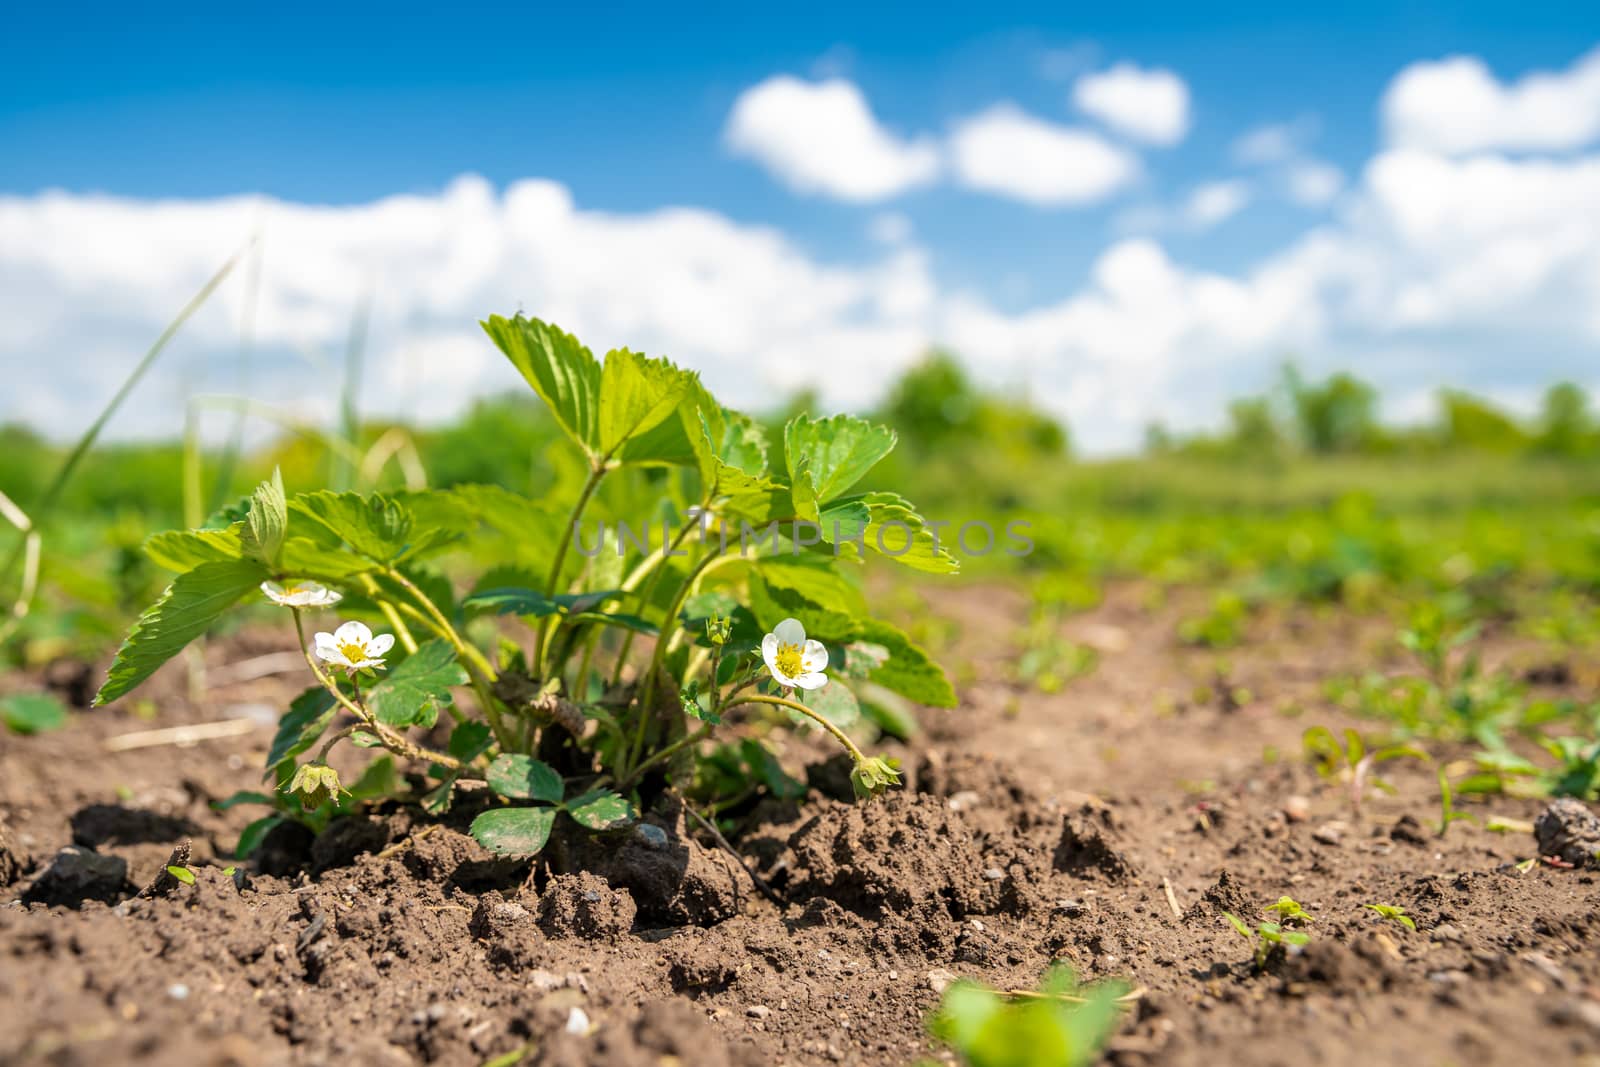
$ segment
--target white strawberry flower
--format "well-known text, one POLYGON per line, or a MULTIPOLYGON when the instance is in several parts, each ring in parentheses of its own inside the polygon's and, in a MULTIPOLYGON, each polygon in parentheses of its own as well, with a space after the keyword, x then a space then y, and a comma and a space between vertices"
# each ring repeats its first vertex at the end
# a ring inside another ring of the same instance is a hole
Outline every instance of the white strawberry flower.
POLYGON ((332 633, 320 632, 315 634, 315 652, 319 658, 333 665, 343 667, 351 674, 364 669, 378 670, 384 667, 383 658, 393 645, 395 638, 389 634, 374 635, 366 625, 358 621, 347 621, 332 633))
POLYGON ((303 608, 332 606, 342 600, 343 594, 312 581, 295 582, 286 585, 266 580, 260 587, 265 596, 274 603, 286 607, 303 608))
POLYGON ((762 641, 762 652, 764 662, 775 680, 785 688, 820 689, 829 681, 823 672, 829 663, 827 649, 817 640, 808 640, 803 626, 796 618, 782 620, 762 641))

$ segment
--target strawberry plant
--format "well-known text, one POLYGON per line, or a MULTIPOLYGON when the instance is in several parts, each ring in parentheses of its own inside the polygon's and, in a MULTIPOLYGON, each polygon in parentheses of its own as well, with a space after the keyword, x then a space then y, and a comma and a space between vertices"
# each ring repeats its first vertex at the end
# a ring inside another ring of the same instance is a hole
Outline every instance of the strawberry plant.
POLYGON ((486 320, 485 331, 547 406, 568 441, 573 476, 538 500, 490 484, 369 495, 325 490, 288 496, 277 477, 199 528, 156 534, 145 551, 177 577, 131 629, 96 700, 101 705, 125 696, 239 602, 260 597, 281 609, 316 683, 286 708, 266 763, 270 790, 236 797, 275 809, 247 832, 243 854, 276 822, 291 818, 315 829, 365 799, 403 794, 435 814, 448 810, 462 781, 485 782, 494 802, 471 824, 478 841, 500 854, 537 854, 561 817, 597 833, 625 826, 663 789, 719 780, 728 794, 791 781, 726 735, 734 715, 773 714, 827 732, 848 752, 857 794, 872 797, 899 782, 892 763, 863 752, 849 732, 862 715, 857 689, 947 707, 956 697, 942 670, 904 632, 872 616, 851 571, 872 554, 930 573, 952 572, 957 563, 911 503, 893 492, 860 489, 860 483, 897 443, 894 431, 856 418, 795 416, 771 447, 755 421, 718 403, 692 372, 620 348, 601 360, 560 328, 522 316, 486 320), (340 743, 387 751, 360 780, 346 788, 327 756, 340 743), (308 621, 338 611, 343 622, 314 630, 308 621))

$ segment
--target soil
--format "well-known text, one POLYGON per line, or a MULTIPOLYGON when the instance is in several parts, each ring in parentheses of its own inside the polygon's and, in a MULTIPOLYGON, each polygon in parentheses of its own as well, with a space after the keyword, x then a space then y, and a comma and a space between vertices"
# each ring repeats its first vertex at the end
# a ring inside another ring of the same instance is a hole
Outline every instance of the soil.
MULTIPOLYGON (((888 751, 904 759, 906 789, 872 805, 852 805, 839 763, 818 739, 774 733, 784 765, 813 784, 801 803, 766 802, 740 816, 727 853, 670 802, 618 840, 559 835, 538 863, 496 860, 464 834, 472 796, 439 825, 400 805, 344 820, 322 837, 276 833, 253 868, 224 873, 250 808, 214 811, 213 802, 256 783, 277 707, 301 685, 296 673, 240 680, 239 662, 283 650, 276 636, 246 634, 212 642, 205 699, 189 701, 183 672, 169 668, 143 693, 160 715, 141 720, 138 702, 76 715, 68 729, 31 738, 0 737, 0 1064, 481 1064, 524 1049, 530 1065, 718 1065, 951 1062, 927 1040, 924 1018, 957 975, 1027 989, 1058 958, 1087 978, 1123 977, 1140 989, 1105 1057, 1115 1065, 1600 1063, 1600 883, 1582 863, 1593 815, 1569 803, 1539 823, 1547 844, 1581 862, 1542 861, 1532 832, 1495 833, 1461 822, 1440 837, 1433 767, 1385 764, 1397 795, 1369 797, 1359 811, 1297 758, 1304 728, 1348 723, 1323 697, 1323 681, 1349 670, 1393 667, 1381 621, 1304 610, 1254 619, 1248 644, 1223 656, 1174 644, 1174 620, 1186 608, 1131 585, 1063 624, 1064 634, 1100 649, 1098 670, 1050 696, 1011 682, 1027 601, 1012 589, 963 586, 928 594, 927 611, 948 620, 962 706, 924 714, 925 735, 888 751), (1256 971, 1250 947, 1220 917, 1226 909, 1253 923, 1284 893, 1314 915, 1309 946, 1256 971), (189 745, 119 748, 111 739, 177 724, 237 720, 236 735, 189 745), (1417 929, 1382 920, 1366 903, 1404 905, 1417 929), (187 846, 194 886, 162 875, 187 846)), ((1512 635, 1490 634, 1486 660, 1523 671, 1549 694, 1595 699, 1594 662, 1549 663, 1512 635)), ((1533 822, 1545 804, 1500 798, 1466 810, 1533 822)))

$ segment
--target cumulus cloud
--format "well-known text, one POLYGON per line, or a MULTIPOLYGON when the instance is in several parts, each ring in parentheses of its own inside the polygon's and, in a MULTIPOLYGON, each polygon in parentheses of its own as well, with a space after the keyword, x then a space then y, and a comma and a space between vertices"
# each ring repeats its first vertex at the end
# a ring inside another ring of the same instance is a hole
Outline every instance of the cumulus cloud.
MULTIPOLYGON (((428 418, 452 415, 473 395, 517 385, 518 379, 475 326, 485 314, 524 309, 575 331, 598 350, 622 344, 696 365, 729 403, 761 405, 778 389, 814 384, 835 404, 863 403, 924 345, 934 292, 924 255, 913 247, 891 250, 876 262, 850 267, 817 263, 774 229, 735 223, 710 211, 676 208, 624 216, 581 210, 557 182, 523 180, 498 194, 482 179, 464 177, 437 195, 391 197, 361 206, 319 207, 268 200, 144 201, 57 193, 0 199, 0 377, 23 385, 0 396, 0 419, 25 417, 45 429, 66 434, 83 426, 166 322, 257 226, 263 242, 250 392, 315 417, 332 409, 339 381, 311 357, 337 363, 355 308, 371 295, 373 305, 364 401, 370 410, 428 418)), ((181 429, 183 395, 237 389, 238 326, 245 274, 237 272, 187 327, 116 426, 123 433, 172 433, 181 429)))
MULTIPOLYGON (((337 361, 355 307, 373 299, 364 411, 444 418, 475 395, 520 384, 473 323, 488 312, 522 310, 558 321, 600 350, 622 344, 693 365, 728 403, 759 408, 790 388, 817 386, 828 407, 868 405, 930 343, 960 351, 984 383, 1015 387, 1072 422, 1075 439, 1092 452, 1134 447, 1151 419, 1186 428, 1218 416, 1227 397, 1262 387, 1291 354, 1313 374, 1348 367, 1396 397, 1423 396, 1442 381, 1464 384, 1493 396, 1520 396, 1562 376, 1599 387, 1593 354, 1600 348, 1600 153, 1539 158, 1390 147, 1354 174, 1322 224, 1246 269, 1225 273, 1184 264, 1152 236, 1116 239, 1095 258, 1085 279, 1018 311, 1017 300, 941 287, 911 228, 885 215, 871 227, 890 241, 859 262, 826 262, 777 230, 686 207, 620 215, 583 209, 560 183, 529 179, 500 190, 468 177, 439 192, 330 208, 248 198, 158 202, 62 193, 0 197, 0 420, 23 418, 61 437, 82 428, 173 313, 252 231, 263 238, 249 393, 314 417, 332 412, 338 378, 313 360, 337 361)), ((955 174, 972 186, 1049 205, 1104 197, 1132 180, 1137 166, 1113 146, 1003 107, 956 127, 955 174), (1082 163, 1109 152, 1113 161, 1091 182, 1082 163)), ((247 288, 240 272, 194 320, 112 429, 118 434, 178 432, 185 395, 239 389, 238 329, 247 288)), ((1175 210, 1218 219, 1249 189, 1197 188, 1175 210)))
POLYGON ((1187 84, 1174 72, 1164 69, 1143 69, 1129 63, 1119 63, 1107 70, 1080 77, 1073 86, 1072 98, 1076 107, 1128 137, 1156 145, 1169 146, 1181 141, 1188 132, 1190 120, 1190 96, 1187 84))
POLYGON ((1230 152, 1235 162, 1245 166, 1259 166, 1286 163, 1299 155, 1307 144, 1315 138, 1319 124, 1313 116, 1302 116, 1291 121, 1266 124, 1250 129, 1233 141, 1230 152))
POLYGON ((1121 213, 1116 220, 1119 228, 1125 232, 1150 234, 1168 230, 1181 230, 1189 232, 1201 232, 1211 229, 1242 211, 1253 200, 1254 192, 1251 182, 1241 179, 1225 179, 1203 183, 1193 188, 1181 202, 1173 206, 1145 205, 1121 213))
POLYGON ((754 160, 795 191, 855 202, 880 201, 936 180, 940 167, 938 147, 929 138, 903 139, 884 127, 874 115, 858 86, 839 77, 813 83, 785 75, 772 77, 748 89, 737 98, 724 130, 724 140, 732 152, 754 160))
POLYGON ((1287 194, 1292 201, 1307 207, 1319 207, 1327 205, 1337 198, 1345 184, 1344 174, 1337 167, 1319 160, 1307 158, 1295 161, 1284 170, 1284 179, 1287 194))
POLYGON ((1136 157, 1092 132, 1056 125, 1027 114, 1007 102, 956 123, 949 140, 951 163, 957 180, 965 187, 1045 207, 1078 206, 1102 201, 1133 182, 1141 171, 1136 157))
POLYGON ((1392 145, 1458 155, 1489 150, 1538 151, 1578 149, 1600 139, 1600 48, 1595 48, 1562 72, 1535 71, 1510 84, 1499 81, 1480 57, 1460 56, 1414 64, 1401 71, 1386 89, 1381 106, 1386 136, 1392 145))

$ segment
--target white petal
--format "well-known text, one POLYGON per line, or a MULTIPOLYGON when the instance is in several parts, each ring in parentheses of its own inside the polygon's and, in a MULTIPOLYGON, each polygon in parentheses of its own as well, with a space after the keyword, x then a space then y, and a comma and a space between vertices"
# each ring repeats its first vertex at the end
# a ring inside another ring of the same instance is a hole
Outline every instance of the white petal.
POLYGON ((769 669, 776 673, 775 657, 780 643, 776 635, 769 633, 763 639, 761 648, 764 662, 769 669))
POLYGON ((330 606, 338 603, 343 599, 343 594, 335 590, 319 587, 317 592, 313 601, 314 605, 330 606))
POLYGON ((367 648, 367 653, 369 657, 381 659, 392 647, 396 638, 391 634, 381 634, 373 637, 367 648))
POLYGON ((829 661, 829 657, 826 647, 821 643, 815 640, 809 640, 805 643, 802 653, 802 664, 804 669, 809 672, 820 672, 826 669, 829 661))
POLYGON ((802 675, 794 680, 794 685, 805 690, 812 690, 819 689, 828 684, 828 677, 819 671, 802 675))
POLYGON ((365 647, 372 641, 372 631, 363 623, 352 619, 338 627, 333 635, 335 641, 342 645, 347 644, 354 644, 365 647))
POLYGON ((275 603, 282 605, 287 603, 283 587, 278 583, 270 581, 261 582, 260 589, 267 598, 275 603))
POLYGON ((806 643, 806 635, 803 625, 797 619, 789 618, 779 623, 772 632, 779 642, 783 644, 801 646, 806 643))

